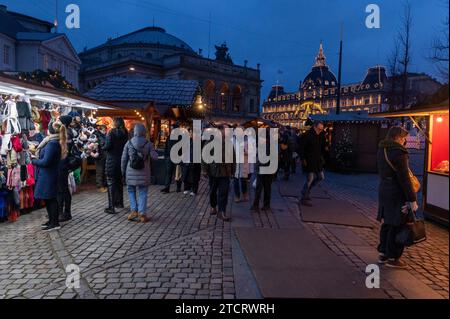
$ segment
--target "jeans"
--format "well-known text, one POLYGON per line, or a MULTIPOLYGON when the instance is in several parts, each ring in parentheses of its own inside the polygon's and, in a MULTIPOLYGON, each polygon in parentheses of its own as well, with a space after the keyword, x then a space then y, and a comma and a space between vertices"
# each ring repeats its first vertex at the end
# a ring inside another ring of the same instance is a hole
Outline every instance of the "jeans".
POLYGON ((243 195, 248 193, 248 179, 246 178, 234 178, 233 183, 235 196, 238 198, 242 195, 241 194, 243 195))
POLYGON ((210 177, 209 181, 210 191, 210 204, 212 208, 216 208, 218 205, 218 212, 226 212, 226 210, 228 199, 229 188, 230 178, 228 177, 210 177))
POLYGON ((271 187, 272 183, 273 175, 261 175, 260 173, 257 177, 255 195, 253 206, 255 207, 259 207, 259 204, 262 192, 264 192, 263 204, 265 208, 269 208, 270 207, 271 197, 271 187))
POLYGON ((49 223, 50 226, 59 226, 58 206, 58 203, 56 198, 52 198, 54 199, 46 199, 44 200, 45 202, 47 213, 48 213, 49 223))
POLYGON ((304 185, 302 192, 302 198, 305 199, 310 199, 310 194, 313 187, 315 186, 325 178, 324 175, 324 171, 317 172, 319 173, 309 172, 307 175, 307 179, 304 185))
POLYGON ((127 185, 128 194, 129 196, 130 208, 132 212, 137 212, 141 215, 145 215, 146 213, 147 204, 148 190, 148 186, 133 186, 129 185, 128 187, 127 185))
POLYGON ((380 230, 380 243, 378 247, 378 251, 383 254, 389 258, 399 259, 402 255, 404 250, 404 246, 396 243, 395 239, 397 234, 402 228, 402 226, 395 226, 383 224, 380 230))

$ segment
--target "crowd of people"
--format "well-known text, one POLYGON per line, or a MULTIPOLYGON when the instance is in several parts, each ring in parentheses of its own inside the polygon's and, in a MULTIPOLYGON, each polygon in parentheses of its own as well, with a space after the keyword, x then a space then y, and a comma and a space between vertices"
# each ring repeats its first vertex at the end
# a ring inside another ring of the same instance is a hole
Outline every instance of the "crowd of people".
MULTIPOLYGON (((168 139, 164 148, 165 166, 165 184, 160 193, 165 194, 169 193, 172 182, 175 181, 176 191, 187 196, 197 196, 202 172, 209 182, 210 213, 225 221, 230 221, 227 211, 230 183, 234 192, 235 203, 249 202, 250 181, 253 181, 254 197, 250 207, 250 211, 270 210, 272 193, 271 189, 273 181, 278 175, 278 171, 274 174, 264 174, 260 168, 269 165, 260 161, 257 153, 256 163, 250 163, 248 156, 249 141, 247 136, 243 141, 244 145, 237 145, 238 141, 233 139, 234 152, 232 164, 225 162, 225 152, 220 163, 194 163, 193 158, 193 143, 190 143, 190 157, 187 161, 175 164, 170 157, 172 147, 179 141, 168 139), (244 158, 243 162, 236 163, 236 158, 244 158)), ((123 185, 126 184, 130 205, 130 213, 127 220, 148 223, 147 204, 148 189, 151 182, 151 159, 156 160, 158 156, 151 141, 147 137, 146 126, 137 123, 131 137, 122 118, 114 118, 113 127, 108 133, 105 126, 99 126, 95 134, 98 145, 98 154, 95 158, 96 166, 96 181, 99 191, 107 193, 108 203, 104 213, 115 214, 124 207, 123 185)), ((71 131, 74 119, 70 116, 63 116, 49 124, 49 134, 40 144, 32 163, 36 166, 36 185, 39 190, 35 197, 44 200, 48 211, 49 221, 41 226, 46 230, 55 230, 61 228, 59 223, 71 220, 71 195, 67 181, 68 174, 79 167, 81 163, 80 155, 76 154, 71 131)), ((309 195, 311 188, 323 179, 323 165, 320 154, 324 148, 322 136, 323 123, 316 123, 303 139, 294 129, 284 127, 280 133, 279 156, 279 169, 283 171, 284 178, 289 180, 289 175, 296 172, 297 161, 301 159, 304 167, 309 173, 304 189, 302 202, 306 205, 311 205, 309 195)), ((270 139, 268 134, 259 138, 258 143, 266 143, 267 157, 270 151, 270 139)), ((223 138, 222 143, 225 144, 225 129, 232 127, 224 124, 217 127, 221 131, 223 138)), ((189 129, 191 141, 196 138, 189 129)), ((180 125, 174 124, 171 129, 176 129, 180 125)), ((210 141, 202 144, 207 145, 210 141)))
MULTIPOLYGON (((250 183, 253 179, 254 197, 249 209, 253 212, 260 212, 262 195, 262 210, 271 210, 272 184, 279 174, 286 180, 296 173, 296 168, 299 161, 306 180, 301 190, 301 205, 312 206, 311 192, 324 178, 325 154, 328 150, 324 134, 324 124, 316 121, 310 129, 302 134, 288 127, 280 129, 279 144, 279 170, 274 174, 263 174, 261 170, 266 164, 261 162, 257 153, 256 163, 250 163, 248 157, 248 136, 243 142, 242 148, 234 138, 234 161, 230 163, 225 162, 225 152, 222 152, 222 161, 209 163, 194 163, 193 158, 193 143, 191 143, 190 158, 184 162, 177 164, 172 161, 170 154, 177 140, 168 140, 165 146, 165 184, 161 194, 170 193, 171 183, 175 180, 176 192, 189 196, 197 196, 202 172, 209 182, 209 193, 210 213, 225 221, 231 220, 227 210, 231 181, 235 203, 249 202, 250 183), (235 163, 241 154, 244 162, 235 163)), ((108 133, 103 126, 98 129, 99 155, 96 159, 97 171, 97 185, 102 192, 108 192, 108 206, 104 213, 116 214, 118 209, 124 208, 123 185, 126 184, 130 205, 128 220, 146 224, 150 219, 147 209, 148 188, 151 183, 151 159, 157 159, 158 155, 151 141, 146 137, 147 131, 144 125, 136 124, 131 138, 122 118, 116 118, 112 129, 108 133)), ((380 254, 379 263, 398 268, 405 268, 405 263, 400 260, 405 247, 396 239, 400 231, 415 218, 411 215, 418 211, 417 198, 411 180, 411 175, 408 162, 408 152, 404 146, 408 132, 402 128, 397 126, 391 128, 386 138, 379 144, 378 161, 380 179, 378 220, 382 223, 378 250, 380 254)), ((68 222, 71 218, 71 196, 68 183, 68 174, 80 166, 80 157, 76 154, 69 129, 73 124, 72 116, 63 116, 50 123, 48 129, 49 134, 39 145, 31 162, 36 168, 36 187, 35 198, 45 200, 49 221, 41 226, 47 231, 60 229, 60 222, 68 222)), ((266 135, 258 138, 258 143, 266 143, 266 151, 270 150, 269 130, 266 135)), ((222 132, 222 143, 225 144, 225 130, 229 125, 221 125, 217 127, 222 132)), ((190 140, 196 138, 190 130, 190 140)), ((202 148, 212 141, 203 142, 202 148)), ((175 124, 170 128, 174 129, 179 127, 175 124)))

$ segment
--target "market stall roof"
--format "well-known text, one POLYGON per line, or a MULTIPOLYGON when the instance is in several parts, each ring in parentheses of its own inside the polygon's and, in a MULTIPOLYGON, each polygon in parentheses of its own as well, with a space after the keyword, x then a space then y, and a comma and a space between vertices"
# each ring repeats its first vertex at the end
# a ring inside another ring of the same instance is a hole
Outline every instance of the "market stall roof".
POLYGON ((274 128, 281 127, 281 125, 273 121, 264 119, 262 118, 255 118, 253 119, 252 119, 243 123, 242 126, 245 128, 251 127, 255 127, 255 126, 259 128, 260 127, 270 127, 274 128))
POLYGON ((332 111, 328 114, 319 114, 309 115, 309 119, 313 121, 332 122, 379 122, 390 121, 382 116, 378 117, 373 117, 366 111, 357 111, 341 112, 340 114, 336 114, 335 111, 332 111))
POLYGON ((449 100, 447 100, 439 103, 426 106, 418 107, 402 110, 393 111, 389 112, 385 112, 370 114, 371 117, 376 118, 380 117, 389 118, 396 117, 419 116, 426 116, 434 114, 438 114, 449 113, 449 100))
POLYGON ((28 96, 30 99, 35 100, 79 108, 94 109, 110 109, 115 107, 111 104, 98 101, 92 99, 78 94, 71 93, 58 89, 44 86, 22 80, 12 76, 0 73, 0 93, 22 96, 28 96))
POLYGON ((104 81, 85 94, 89 97, 98 100, 108 102, 121 102, 126 101, 153 102, 157 105, 182 106, 190 106, 193 104, 197 90, 199 86, 199 82, 194 80, 157 79, 144 79, 134 78, 114 77, 104 81))

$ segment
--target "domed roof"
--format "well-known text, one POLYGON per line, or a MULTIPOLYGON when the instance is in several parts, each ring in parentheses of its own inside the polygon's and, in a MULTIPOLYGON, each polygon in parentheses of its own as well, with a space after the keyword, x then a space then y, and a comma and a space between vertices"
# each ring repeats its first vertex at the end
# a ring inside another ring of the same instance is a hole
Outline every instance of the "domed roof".
POLYGON ((325 87, 333 87, 337 85, 337 81, 335 75, 330 71, 328 66, 327 66, 325 61, 326 59, 323 50, 323 46, 321 42, 318 55, 316 57, 316 61, 313 67, 311 72, 306 76, 302 84, 302 88, 312 86, 312 87, 316 86, 325 87))
POLYGON ((187 43, 176 37, 170 34, 166 33, 165 29, 158 27, 147 27, 109 41, 108 44, 110 45, 133 44, 157 44, 170 46, 179 48, 184 50, 193 51, 191 47, 187 43))

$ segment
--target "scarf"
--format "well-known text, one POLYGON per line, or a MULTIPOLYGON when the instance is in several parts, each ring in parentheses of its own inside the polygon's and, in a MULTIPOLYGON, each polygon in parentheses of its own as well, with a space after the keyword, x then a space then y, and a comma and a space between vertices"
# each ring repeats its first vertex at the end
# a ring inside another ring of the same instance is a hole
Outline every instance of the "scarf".
POLYGON ((37 158, 39 158, 39 154, 40 152, 50 141, 55 140, 59 141, 60 137, 59 138, 59 133, 57 134, 53 134, 49 135, 46 137, 44 139, 39 145, 36 150, 36 152, 35 154, 37 158))

